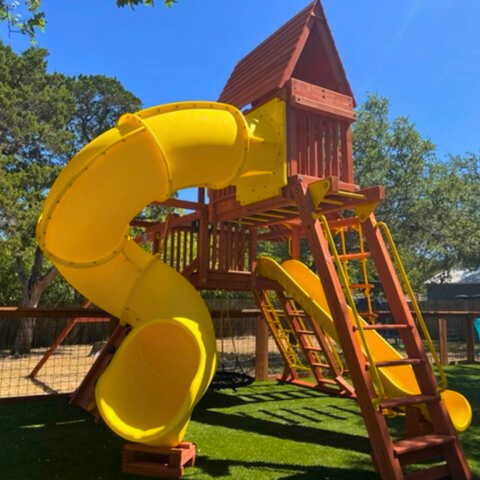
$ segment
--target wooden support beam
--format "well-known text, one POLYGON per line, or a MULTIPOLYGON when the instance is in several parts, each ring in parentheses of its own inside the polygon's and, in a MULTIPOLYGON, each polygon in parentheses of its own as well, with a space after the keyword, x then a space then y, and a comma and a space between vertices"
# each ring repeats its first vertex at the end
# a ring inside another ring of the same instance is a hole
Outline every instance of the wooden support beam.
POLYGON ((442 365, 448 365, 448 348, 447 327, 446 318, 439 318, 438 322, 439 338, 439 347, 440 361, 442 365))
POLYGON ((161 202, 153 202, 153 205, 158 205, 189 210, 199 210, 204 211, 208 210, 208 206, 203 203, 199 202, 193 202, 179 199, 175 198, 170 198, 165 201, 161 202))
POLYGON ((473 314, 468 314, 466 321, 466 328, 467 350, 467 363, 475 363, 475 340, 474 321, 477 315, 473 314))
POLYGON ((291 244, 291 254, 292 258, 296 260, 300 260, 301 258, 301 228, 297 227, 293 227, 292 229, 291 244))
POLYGON ((255 381, 264 381, 268 380, 269 358, 268 359, 269 352, 268 345, 269 333, 267 324, 261 315, 258 315, 256 319, 255 355, 255 381))
POLYGON ((199 223, 198 246, 198 257, 199 261, 198 270, 198 277, 200 285, 206 285, 207 281, 209 261, 209 249, 208 216, 207 212, 202 212, 202 216, 199 223))

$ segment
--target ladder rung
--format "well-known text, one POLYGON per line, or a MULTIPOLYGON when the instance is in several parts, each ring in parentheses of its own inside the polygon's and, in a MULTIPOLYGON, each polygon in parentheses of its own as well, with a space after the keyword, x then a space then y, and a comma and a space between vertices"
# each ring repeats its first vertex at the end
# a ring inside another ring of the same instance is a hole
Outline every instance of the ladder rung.
MULTIPOLYGON (((425 363, 425 360, 416 358, 404 358, 400 359, 387 361, 379 361, 375 363, 376 367, 379 368, 385 368, 398 366, 415 365, 420 365, 425 363)), ((369 365, 367 362, 367 367, 368 369, 369 365)))
POLYGON ((329 379, 322 378, 321 380, 317 380, 317 383, 322 384, 335 385, 339 385, 334 381, 335 380, 329 379))
POLYGON ((378 318, 379 315, 373 312, 362 312, 358 311, 359 316, 364 317, 374 318, 374 319, 378 318))
POLYGON ((431 434, 423 436, 417 437, 401 440, 393 444, 394 453, 397 457, 412 452, 429 448, 443 445, 454 442, 456 439, 456 435, 450 435, 431 434))
POLYGON ((313 362, 309 364, 313 367, 329 368, 330 366, 327 364, 321 363, 313 362))
POLYGON ((306 330, 299 329, 295 331, 295 332, 299 334, 310 335, 314 335, 315 333, 315 332, 310 330, 306 330))
MULTIPOLYGON (((411 329, 412 327, 411 325, 401 324, 370 324, 372 325, 367 325, 363 326, 363 330, 390 330, 411 329)), ((357 331, 358 327, 354 326, 352 330, 357 331)))
POLYGON ((322 352, 322 349, 320 347, 310 346, 307 346, 303 347, 303 349, 309 351, 322 352))
POLYGON ((452 478, 451 475, 450 470, 447 464, 436 466, 416 472, 410 474, 405 476, 405 480, 439 480, 447 478, 452 478))
POLYGON ((359 253, 343 254, 339 255, 339 259, 343 261, 356 260, 360 260, 365 259, 370 257, 370 253, 368 252, 362 252, 364 253, 359 253))
POLYGON ((437 395, 411 395, 413 396, 399 397, 384 400, 380 404, 380 409, 390 409, 408 406, 423 404, 433 403, 440 400, 440 397, 437 395))
POLYGON ((373 289, 375 285, 371 284, 364 284, 360 283, 358 284, 349 284, 349 287, 352 289, 373 289))

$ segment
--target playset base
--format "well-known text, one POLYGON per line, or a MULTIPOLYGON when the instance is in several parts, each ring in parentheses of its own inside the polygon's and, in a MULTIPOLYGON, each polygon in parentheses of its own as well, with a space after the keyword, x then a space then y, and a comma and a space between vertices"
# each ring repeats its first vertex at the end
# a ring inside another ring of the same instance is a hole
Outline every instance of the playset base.
POLYGON ((185 468, 195 464, 196 454, 196 444, 189 442, 182 442, 176 447, 155 447, 138 444, 126 444, 123 449, 122 468, 122 472, 131 474, 162 478, 179 478, 183 476, 185 472, 185 468))

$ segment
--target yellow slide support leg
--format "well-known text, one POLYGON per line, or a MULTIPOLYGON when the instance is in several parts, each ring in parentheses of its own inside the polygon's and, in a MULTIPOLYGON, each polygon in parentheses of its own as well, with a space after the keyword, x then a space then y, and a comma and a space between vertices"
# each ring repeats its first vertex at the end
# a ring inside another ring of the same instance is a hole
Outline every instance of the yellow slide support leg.
MULTIPOLYGON (((219 189, 234 184, 258 198, 256 191, 268 190, 270 194, 283 185, 285 180, 282 167, 268 170, 269 162, 283 160, 283 103, 276 100, 262 122, 257 118, 247 119, 235 108, 227 105, 203 102, 172 104, 122 116, 116 127, 97 138, 76 155, 60 174, 50 191, 37 226, 37 242, 59 271, 74 287, 95 304, 134 327, 96 385, 96 400, 103 419, 117 434, 130 441, 153 445, 174 446, 182 440, 194 406, 207 389, 216 368, 216 341, 208 309, 198 293, 180 274, 145 251, 129 237, 129 222, 146 206, 155 201, 166 201, 176 190, 196 186, 219 189), (263 181, 262 188, 255 188, 255 177, 263 181), (254 166, 259 163, 263 171, 255 172, 254 166)), ((250 199, 242 197, 243 204, 250 199)))

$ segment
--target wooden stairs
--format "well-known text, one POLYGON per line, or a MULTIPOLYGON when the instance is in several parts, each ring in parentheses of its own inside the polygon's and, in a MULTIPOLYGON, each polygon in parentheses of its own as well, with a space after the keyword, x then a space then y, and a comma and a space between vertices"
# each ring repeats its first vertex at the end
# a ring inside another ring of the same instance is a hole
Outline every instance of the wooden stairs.
MULTIPOLYGON (((344 276, 344 270, 329 229, 328 222, 317 215, 315 201, 307 183, 300 183, 292 190, 318 274, 323 285, 345 358, 374 452, 374 464, 384 480, 431 480, 449 478, 464 480, 472 478, 463 450, 443 401, 439 395, 441 391, 428 358, 418 329, 408 306, 406 296, 380 227, 372 212, 374 207, 359 215, 370 255, 375 265, 395 322, 392 326, 370 324, 364 329, 397 329, 405 345, 406 357, 401 360, 377 362, 365 358, 355 329, 363 327, 353 323, 348 307, 356 311, 352 295, 344 276), (389 410, 409 407, 420 404, 426 405, 431 422, 431 432, 424 434, 419 430, 417 436, 395 441, 390 434, 384 413, 389 410), (379 375, 379 369, 401 365, 412 365, 421 392, 419 395, 389 399, 385 398, 379 375), (417 464, 434 458, 442 460, 443 464, 406 474, 403 467, 413 463, 417 464)), ((402 266, 398 267, 401 275, 402 266)))

